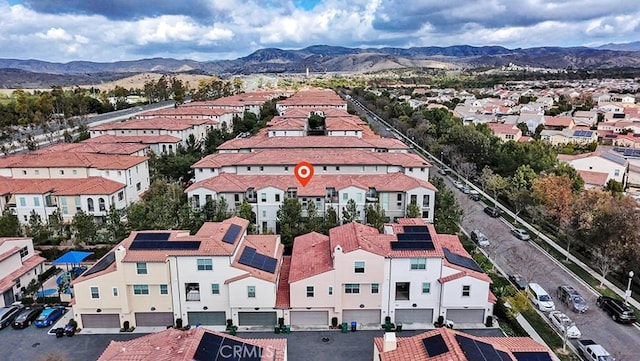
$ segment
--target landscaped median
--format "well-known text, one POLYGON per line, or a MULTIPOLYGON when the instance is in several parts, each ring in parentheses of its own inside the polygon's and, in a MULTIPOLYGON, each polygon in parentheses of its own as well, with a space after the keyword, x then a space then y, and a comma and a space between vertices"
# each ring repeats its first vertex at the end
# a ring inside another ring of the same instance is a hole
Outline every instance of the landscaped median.
POLYGON ((515 318, 514 313, 519 312, 533 328, 548 346, 557 356, 561 361, 575 361, 581 359, 571 351, 568 346, 566 355, 562 353, 563 345, 563 339, 533 307, 520 307, 507 306, 504 301, 509 299, 512 303, 521 304, 523 297, 528 306, 528 300, 523 293, 518 298, 518 293, 525 292, 518 290, 495 268, 493 264, 463 233, 460 237, 463 245, 476 261, 490 277, 492 280, 491 290, 498 299, 494 309, 494 314, 497 319, 501 329, 509 336, 529 336, 528 334, 515 318))

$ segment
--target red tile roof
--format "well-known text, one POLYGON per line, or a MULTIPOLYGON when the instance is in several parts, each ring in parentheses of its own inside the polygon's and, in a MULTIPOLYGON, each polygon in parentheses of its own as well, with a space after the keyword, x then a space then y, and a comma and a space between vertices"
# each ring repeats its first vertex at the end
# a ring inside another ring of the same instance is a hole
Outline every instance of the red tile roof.
POLYGON ((186 192, 190 192, 200 188, 208 189, 220 193, 235 193, 244 192, 251 187, 257 190, 272 187, 285 191, 291 187, 297 187, 298 197, 325 197, 327 187, 333 187, 338 190, 353 186, 366 190, 370 187, 374 187, 379 192, 405 191, 421 187, 435 191, 438 191, 432 184, 406 175, 402 173, 367 175, 318 175, 318 170, 306 187, 302 187, 294 175, 239 175, 231 173, 222 173, 218 175, 195 183, 188 187, 186 192))
POLYGON ((507 134, 514 135, 519 134, 517 133, 522 131, 514 125, 510 124, 496 123, 487 123, 488 127, 496 134, 507 134))
POLYGON ((4 293, 15 285, 15 280, 21 277, 32 270, 46 261, 47 260, 39 255, 39 251, 33 255, 27 258, 22 260, 22 266, 4 277, 0 281, 0 293, 4 293))
POLYGON ((20 251, 20 248, 16 247, 13 247, 8 250, 0 254, 0 262, 1 262, 20 251))
POLYGON ((380 361, 469 361, 456 339, 456 335, 472 339, 479 342, 491 344, 495 349, 508 353, 514 361, 513 352, 547 352, 551 358, 553 355, 547 347, 538 343, 529 337, 479 337, 467 334, 461 331, 454 330, 447 328, 439 328, 410 337, 397 337, 397 348, 391 351, 383 352, 384 342, 382 337, 378 337, 374 338, 374 347, 380 352, 380 361), (436 335, 440 335, 446 344, 448 351, 439 355, 429 356, 422 341, 424 339, 431 337, 436 335))
POLYGON ((380 232, 376 228, 361 224, 357 222, 352 222, 331 229, 329 232, 330 243, 332 252, 339 245, 342 249, 342 253, 348 253, 357 250, 364 250, 384 257, 388 252, 389 248, 388 243, 380 239, 380 232))
POLYGON ((293 245, 288 282, 291 283, 333 270, 332 248, 328 237, 319 233, 313 232, 295 238, 293 245))
MULTIPOLYGON (((284 250, 284 246, 279 242, 280 236, 276 235, 247 235, 245 239, 242 243, 232 263, 233 267, 247 272, 247 275, 270 282, 276 283, 281 266, 282 258, 284 250), (256 268, 241 264, 238 261, 246 247, 250 247, 255 249, 257 253, 279 260, 274 273, 267 272, 256 268)), ((224 283, 229 283, 233 281, 228 280, 224 283)))
POLYGON ((290 94, 288 91, 277 90, 275 91, 260 91, 243 93, 231 96, 224 97, 213 100, 205 101, 199 101, 186 103, 180 106, 182 107, 243 107, 247 105, 261 105, 270 100, 277 97, 290 94))
POLYGON ((283 256, 278 283, 276 298, 276 302, 275 307, 279 309, 286 309, 290 308, 290 289, 289 278, 291 263, 291 256, 283 256))
POLYGON ((327 108, 317 107, 313 109, 305 109, 295 108, 287 109, 281 117, 284 118, 308 118, 311 112, 322 112, 325 118, 351 116, 346 110, 337 108, 327 108))
POLYGON ((215 108, 199 106, 195 101, 191 106, 181 106, 174 108, 167 108, 147 111, 139 114, 135 117, 141 118, 156 117, 172 118, 181 117, 218 117, 222 115, 233 113, 237 113, 239 111, 234 110, 215 108))
POLYGON ((582 170, 577 170, 578 173, 584 181, 586 185, 605 186, 609 175, 608 173, 592 171, 582 170))
POLYGON ((14 155, 3 159, 2 167, 7 168, 32 168, 55 167, 76 167, 102 169, 111 169, 125 170, 148 160, 148 157, 103 154, 60 152, 48 153, 45 158, 41 154, 31 153, 19 155, 14 155))
POLYGON ((125 184, 100 177, 90 177, 86 178, 60 179, 39 178, 37 179, 15 178, 8 178, 5 185, 10 188, 9 193, 16 194, 43 194, 51 192, 56 195, 74 196, 75 195, 111 195, 126 187, 125 184))
POLYGON ((177 137, 169 135, 153 135, 137 136, 115 135, 108 135, 102 135, 85 140, 83 143, 128 143, 151 144, 155 144, 164 143, 173 144, 180 143, 181 139, 177 137))
POLYGON ((59 152, 95 153, 102 154, 125 155, 132 155, 138 152, 148 149, 148 146, 138 143, 101 143, 82 142, 78 143, 62 143, 53 145, 43 148, 37 150, 31 153, 40 154, 45 154, 59 152))
POLYGON ((226 142, 217 148, 219 150, 235 150, 248 149, 252 150, 271 149, 324 149, 328 148, 339 149, 354 149, 373 150, 378 149, 406 151, 410 148, 405 144, 394 138, 383 138, 376 136, 359 138, 352 136, 287 136, 267 137, 266 134, 262 137, 257 136, 246 138, 241 138, 230 140, 226 142))
POLYGON ((133 119, 114 123, 107 123, 93 127, 89 130, 94 131, 123 130, 184 130, 192 128, 194 125, 212 123, 212 120, 208 119, 203 119, 185 118, 181 119, 169 118, 162 118, 158 117, 158 118, 133 119))
MULTIPOLYGON (((217 153, 209 155, 194 164, 191 168, 208 168, 237 165, 242 166, 256 166, 283 165, 294 166, 304 160, 317 167, 322 166, 352 165, 363 166, 377 165, 384 166, 390 166, 394 165, 406 167, 431 167, 431 164, 416 154, 397 152, 376 152, 354 149, 327 150, 321 151, 313 149, 303 149, 283 151, 279 149, 266 149, 245 153, 217 153)), ((322 171, 318 169, 316 173, 322 171)))
MULTIPOLYGON (((246 344, 248 353, 253 351, 252 345, 263 349, 260 361, 282 361, 286 360, 287 340, 282 338, 278 339, 245 339, 227 334, 213 331, 201 327, 197 327, 186 331, 172 328, 159 332, 146 335, 127 341, 111 341, 97 361, 192 361, 204 334, 207 333, 234 340, 246 344)), ((225 351, 221 349, 219 355, 222 359, 225 351)))
POLYGON ((278 102, 278 105, 287 107, 304 106, 312 107, 333 106, 346 106, 346 102, 332 90, 328 89, 306 89, 298 92, 289 98, 278 102))
POLYGON ((569 127, 572 123, 573 121, 572 117, 568 116, 549 116, 545 117, 545 126, 564 127, 569 127))

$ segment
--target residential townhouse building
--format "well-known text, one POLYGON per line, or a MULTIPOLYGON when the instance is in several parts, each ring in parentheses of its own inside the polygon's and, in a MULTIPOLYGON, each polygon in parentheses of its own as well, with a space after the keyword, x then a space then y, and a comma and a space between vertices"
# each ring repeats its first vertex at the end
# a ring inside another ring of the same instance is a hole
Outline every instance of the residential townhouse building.
POLYGON ((266 102, 276 98, 290 96, 292 92, 285 90, 274 90, 272 91, 261 91, 242 93, 212 100, 202 101, 197 101, 185 103, 180 107, 196 107, 214 109, 229 110, 241 115, 245 112, 250 112, 260 117, 260 109, 266 102))
POLYGON ((494 123, 486 123, 490 130, 491 129, 495 136, 496 136, 505 142, 509 141, 513 141, 518 142, 523 136, 522 132, 517 126, 512 124, 494 123))
POLYGON ((37 280, 37 276, 45 272, 45 263, 46 259, 40 256, 38 251, 34 250, 32 238, 27 238, 13 237, 11 238, 0 238, 0 292, 2 295, 2 307, 8 306, 21 299, 25 289, 33 280, 37 280))
POLYGON ((332 207, 339 213, 351 198, 356 202, 360 220, 364 220, 366 205, 379 204, 389 219, 404 217, 408 206, 413 200, 421 210, 423 219, 433 221, 436 188, 428 182, 430 164, 417 155, 408 153, 379 153, 362 150, 319 151, 304 149, 284 152, 277 150, 264 150, 247 153, 219 153, 208 156, 195 164, 195 182, 185 191, 195 207, 204 207, 207 200, 219 200, 223 197, 231 210, 235 210, 245 199, 251 204, 256 217, 256 228, 264 232, 277 230, 277 211, 286 197, 297 197, 306 211, 308 202, 314 202, 320 215, 324 215, 327 208, 332 207), (316 172, 310 183, 302 187, 293 173, 296 164, 302 160, 310 161, 314 166, 316 172))
POLYGON ((539 343, 528 337, 496 337, 474 336, 461 331, 444 328, 438 328, 408 337, 399 337, 400 334, 390 333, 385 333, 383 337, 374 337, 374 346, 373 361, 422 360, 472 361, 477 360, 511 360, 522 361, 529 360, 550 361, 556 359, 555 355, 546 345, 539 343))
POLYGON ((540 139, 555 145, 571 143, 580 144, 590 144, 598 141, 598 132, 590 130, 574 128, 575 129, 568 128, 561 130, 543 130, 540 134, 540 139))
POLYGON ((597 115, 598 113, 594 111, 576 111, 573 116, 574 123, 578 126, 582 126, 593 127, 597 125, 598 116, 597 115))
POLYGON ((119 328, 126 320, 135 327, 172 325, 180 318, 184 324, 211 326, 223 331, 227 319, 233 320, 235 325, 246 327, 271 327, 277 323, 276 298, 277 283, 283 251, 278 235, 246 235, 248 221, 234 217, 219 223, 205 223, 197 233, 191 236, 188 231, 160 231, 134 232, 73 282, 74 291, 73 312, 81 328, 119 328))
POLYGON ((133 136, 138 137, 164 135, 173 136, 179 138, 184 145, 191 135, 198 141, 204 140, 207 133, 217 125, 213 120, 207 119, 194 119, 190 118, 184 119, 160 118, 155 118, 146 119, 133 119, 115 123, 107 123, 90 128, 90 137, 96 137, 102 135, 129 136, 133 136))
MULTIPOLYGON (((176 153, 179 145, 183 143, 181 139, 175 136, 167 135, 148 135, 143 137, 135 136, 107 135, 99 135, 86 140, 79 144, 103 144, 107 145, 112 144, 138 144, 146 147, 150 151, 156 154, 176 153)), ((145 151, 145 155, 149 154, 145 151)))
POLYGON ((44 222, 48 222, 48 217, 56 208, 61 212, 64 220, 70 220, 78 209, 98 217, 104 217, 112 204, 120 210, 139 199, 149 186, 148 157, 71 152, 48 152, 45 157, 38 153, 32 153, 11 156, 0 159, 0 177, 5 177, 4 203, 15 209, 21 222, 26 223, 31 212, 39 214, 44 222))
POLYGON ((234 117, 242 117, 244 113, 234 109, 222 109, 196 106, 198 102, 194 102, 193 104, 189 103, 189 106, 182 105, 178 107, 153 110, 144 112, 136 115, 134 119, 151 119, 158 118, 173 119, 181 121, 189 119, 198 120, 209 120, 213 128, 223 130, 231 131, 233 128, 234 117))
POLYGON ((277 306, 283 308, 285 321, 297 326, 308 327, 326 327, 331 319, 336 318, 340 321, 369 327, 384 323, 385 317, 410 329, 430 328, 440 315, 456 323, 482 324, 492 312, 496 299, 489 290, 491 280, 472 259, 462 246, 456 236, 436 234, 434 227, 419 219, 400 219, 398 224, 386 225, 383 235, 374 228, 354 222, 331 229, 329 236, 313 233, 300 236, 295 239, 289 267, 288 278, 282 269, 277 306))
POLYGON ((347 102, 337 95, 333 90, 313 88, 299 91, 287 99, 277 102, 276 109, 281 116, 291 109, 306 109, 333 108, 347 110, 347 102))
POLYGON ((568 163, 570 165, 578 171, 588 171, 608 174, 605 183, 612 179, 620 183, 625 187, 626 186, 629 163, 625 158, 613 152, 601 150, 597 150, 594 152, 572 155, 559 154, 557 157, 559 161, 568 163))

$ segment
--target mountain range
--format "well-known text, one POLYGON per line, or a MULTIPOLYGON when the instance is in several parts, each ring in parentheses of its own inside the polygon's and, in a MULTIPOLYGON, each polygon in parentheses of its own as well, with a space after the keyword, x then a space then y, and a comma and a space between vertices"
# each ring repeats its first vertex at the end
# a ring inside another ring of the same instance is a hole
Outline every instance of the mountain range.
POLYGON ((588 69, 630 67, 640 67, 640 42, 623 44, 607 44, 597 48, 581 47, 546 47, 510 49, 498 46, 487 46, 477 47, 465 45, 444 47, 380 48, 352 48, 322 45, 317 45, 295 50, 285 50, 274 48, 260 49, 247 56, 232 60, 207 61, 181 60, 169 58, 156 58, 104 63, 84 61, 74 61, 66 63, 56 63, 37 60, 0 59, 0 86, 5 88, 49 86, 52 82, 60 85, 81 84, 95 84, 96 80, 103 81, 142 72, 210 74, 219 76, 262 73, 304 73, 308 68, 310 72, 359 72, 408 67, 452 68, 497 67, 511 63, 522 66, 570 69, 588 69))

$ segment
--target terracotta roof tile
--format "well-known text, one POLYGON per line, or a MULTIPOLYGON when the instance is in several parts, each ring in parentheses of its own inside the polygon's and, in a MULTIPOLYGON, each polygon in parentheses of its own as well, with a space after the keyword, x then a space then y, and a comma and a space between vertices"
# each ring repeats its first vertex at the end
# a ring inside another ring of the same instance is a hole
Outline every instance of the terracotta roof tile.
POLYGON ((328 237, 319 233, 313 232, 295 238, 292 251, 291 262, 288 281, 291 283, 316 275, 324 273, 333 269, 332 250, 328 237))
POLYGON ((12 194, 43 194, 51 192, 56 195, 111 195, 126 187, 125 184, 100 177, 90 177, 86 178, 60 179, 50 179, 40 178, 36 179, 20 178, 8 178, 6 184, 12 194))
POLYGON ((105 134, 107 135, 102 135, 85 140, 83 143, 128 143, 151 144, 157 144, 162 143, 173 144, 180 143, 181 139, 177 137, 169 135, 155 135, 137 136, 115 135, 105 134))
POLYGON ((127 155, 133 155, 138 152, 147 150, 148 146, 138 143, 96 143, 81 142, 77 143, 61 143, 38 149, 31 153, 40 154, 45 154, 59 152, 95 153, 100 154, 127 155))
POLYGON ((16 247, 13 247, 0 254, 0 262, 1 262, 20 251, 20 248, 16 247))
POLYGON ((291 256, 283 256, 278 283, 276 299, 276 303, 275 307, 281 309, 286 309, 290 308, 290 284, 289 277, 291 265, 291 256))
POLYGON ((15 285, 15 280, 34 269, 36 267, 47 260, 38 254, 34 254, 34 255, 22 260, 22 266, 4 277, 0 281, 0 293, 3 293, 15 285))
POLYGON ((111 341, 97 361, 192 361, 204 334, 207 333, 245 343, 248 347, 257 346, 275 352, 263 352, 261 361, 284 361, 286 357, 287 339, 245 339, 227 334, 213 331, 201 327, 197 327, 186 331, 172 328, 159 332, 143 336, 127 341, 111 341))
POLYGON ((548 116, 546 117, 545 118, 545 124, 546 126, 565 127, 569 127, 573 121, 572 117, 568 116, 548 116))
POLYGON ((181 119, 169 118, 162 118, 158 117, 156 118, 134 119, 113 123, 107 123, 90 128, 94 131, 125 130, 186 130, 194 127, 194 125, 212 123, 212 120, 208 119, 203 119, 185 118, 181 119))
POLYGON ((352 136, 286 136, 268 137, 265 132, 263 137, 256 136, 247 138, 240 138, 227 141, 217 148, 219 150, 234 150, 249 149, 253 150, 270 149, 324 149, 328 148, 341 149, 357 149, 370 150, 379 149, 398 150, 405 151, 409 149, 407 145, 394 138, 382 138, 378 136, 368 137, 359 138, 352 136))
POLYGON ((584 181, 586 185, 593 185, 605 187, 609 174, 608 173, 592 171, 582 170, 577 170, 578 173, 584 181))
POLYGON ((114 169, 125 170, 148 160, 148 157, 120 155, 100 154, 63 152, 65 153, 49 153, 45 158, 41 154, 31 153, 6 157, 4 167, 7 168, 29 168, 52 167, 77 167, 103 169, 114 169))

